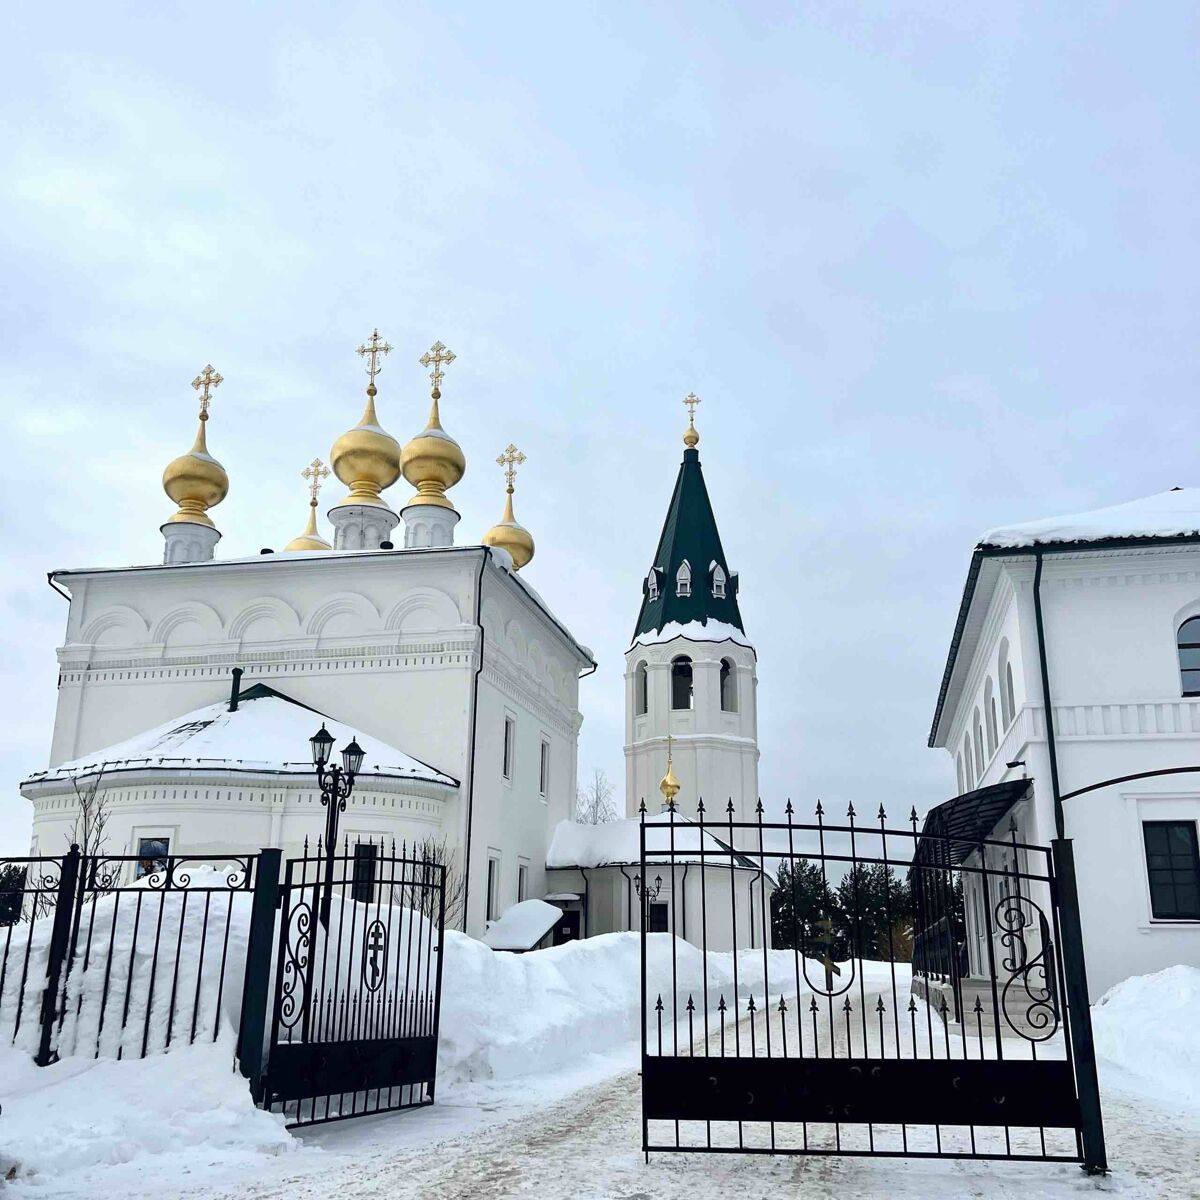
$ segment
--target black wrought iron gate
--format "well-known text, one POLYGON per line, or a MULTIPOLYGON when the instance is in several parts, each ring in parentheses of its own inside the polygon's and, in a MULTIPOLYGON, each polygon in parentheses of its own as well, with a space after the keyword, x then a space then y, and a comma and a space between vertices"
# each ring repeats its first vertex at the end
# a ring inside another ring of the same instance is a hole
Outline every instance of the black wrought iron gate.
POLYGON ((852 806, 843 825, 827 824, 818 805, 815 824, 796 824, 789 804, 785 823, 733 821, 690 821, 672 811, 642 823, 639 892, 642 900, 643 1150, 1067 1160, 1099 1172, 1106 1167, 1070 842, 1038 847, 1009 840, 968 842, 918 831, 914 812, 909 828, 888 828, 881 807, 876 823, 858 824, 852 806), (647 933, 649 902, 666 905, 671 936, 647 933))
POLYGON ((431 1104, 434 1100, 445 897, 445 866, 362 842, 339 855, 315 854, 288 860, 278 892, 278 924, 273 959, 274 976, 269 1021, 263 999, 261 1017, 267 1027, 265 1062, 253 1085, 261 1104, 287 1114, 290 1125, 304 1125, 431 1104))

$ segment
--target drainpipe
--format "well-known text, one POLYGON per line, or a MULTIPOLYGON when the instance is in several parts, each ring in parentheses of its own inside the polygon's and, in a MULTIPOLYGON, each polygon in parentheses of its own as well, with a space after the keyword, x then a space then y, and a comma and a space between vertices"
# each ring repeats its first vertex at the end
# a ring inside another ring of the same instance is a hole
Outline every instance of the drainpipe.
POLYGON ((469 886, 476 749, 476 733, 479 681, 484 659, 484 629, 481 622, 481 587, 483 573, 490 554, 490 549, 482 547, 479 571, 476 581, 474 622, 478 635, 478 660, 473 679, 468 737, 467 810, 464 858, 464 894, 462 910, 461 929, 466 933, 470 890, 469 886))
POLYGON ((1041 600, 1041 581, 1043 565, 1043 555, 1041 549, 1035 550, 1034 605, 1039 661, 1045 718, 1056 835, 1059 840, 1065 838, 1065 818, 1060 789, 1052 699, 1050 689, 1041 600))

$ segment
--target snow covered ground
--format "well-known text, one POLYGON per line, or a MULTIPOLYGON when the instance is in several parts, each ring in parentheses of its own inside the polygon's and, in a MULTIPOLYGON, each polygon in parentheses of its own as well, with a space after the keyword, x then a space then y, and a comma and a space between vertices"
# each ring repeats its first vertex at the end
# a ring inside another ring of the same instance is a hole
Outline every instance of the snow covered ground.
MULTIPOLYGON (((503 1197, 689 1197, 786 1195, 856 1197, 960 1196, 1057 1198, 1091 1193, 1192 1198, 1200 1194, 1200 972, 1180 966, 1119 985, 1095 1008, 1112 1176, 1089 1181, 1072 1165, 655 1154, 647 1165, 640 1151, 638 937, 616 934, 525 956, 499 954, 457 935, 447 939, 438 1103, 430 1108, 288 1133, 279 1118, 253 1109, 241 1079, 230 1071, 232 1042, 181 1048, 137 1063, 70 1059, 41 1071, 19 1052, 0 1052, 0 1177, 12 1169, 15 1176, 0 1192, 13 1197, 86 1197, 130 1190, 168 1197, 503 1197)), ((699 955, 679 942, 676 967, 689 986, 699 984, 699 955)), ((651 986, 669 970, 666 935, 651 967, 651 986)), ((745 959, 743 989, 761 985, 761 956, 758 977, 745 959)), ((884 972, 867 973, 868 985, 882 987, 884 972)), ((710 985, 725 972, 713 963, 710 985)))

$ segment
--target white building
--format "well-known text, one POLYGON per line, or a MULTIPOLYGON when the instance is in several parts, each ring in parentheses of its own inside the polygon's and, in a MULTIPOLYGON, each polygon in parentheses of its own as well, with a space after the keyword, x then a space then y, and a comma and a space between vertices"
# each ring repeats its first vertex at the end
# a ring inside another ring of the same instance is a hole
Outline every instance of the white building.
MULTIPOLYGON (((943 815, 968 815, 978 789, 1028 776, 1033 788, 1001 790, 1003 812, 989 807, 990 837, 1007 840, 1015 820, 1017 841, 1047 845, 1057 834, 1073 840, 1090 991, 1094 999, 1122 978, 1179 963, 1200 964, 1200 859, 1196 853, 1200 814, 1200 489, 1180 489, 1098 511, 991 530, 973 552, 928 745, 945 749, 954 760, 960 799, 942 806, 943 815), (1056 793, 1064 827, 1056 832, 1056 793)), ((979 876, 968 876, 966 887, 967 942, 971 974, 984 974, 987 955, 981 904, 999 899, 980 895, 979 876)), ((1002 854, 986 865, 1003 870, 1002 854)))
POLYGON ((164 562, 160 565, 55 571, 50 580, 69 602, 64 642, 58 653, 59 690, 49 769, 26 780, 21 791, 33 804, 33 853, 63 853, 78 813, 77 792, 99 777, 109 818, 104 849, 113 854, 247 852, 272 844, 293 853, 325 827, 307 741, 324 721, 338 740, 357 734, 368 755, 340 828, 349 839, 444 840, 467 879, 466 928, 474 934, 512 902, 543 893, 549 832, 574 809, 580 680, 596 663, 517 571, 533 557, 533 540, 512 516, 512 469, 522 456, 509 447, 506 512, 479 545, 453 546, 458 516, 446 494, 466 469, 463 452, 439 423, 441 367, 454 358, 439 342, 422 361, 433 366, 433 406, 426 428, 402 448, 378 423, 375 380, 384 345, 376 335, 361 349, 371 380, 363 419, 334 443, 330 462, 349 493, 329 511, 333 546, 316 531, 316 489, 325 470, 314 462, 309 526, 281 552, 225 561, 212 557, 220 535, 207 512, 227 493, 228 477, 206 446, 209 395, 221 378, 209 368, 195 381, 202 394, 200 431, 192 450, 169 464, 162 485, 179 509, 164 525, 164 562), (385 494, 402 473, 416 493, 394 512, 385 494), (237 711, 229 712, 233 668, 243 673, 237 711), (406 549, 394 549, 390 537, 403 519, 406 549))

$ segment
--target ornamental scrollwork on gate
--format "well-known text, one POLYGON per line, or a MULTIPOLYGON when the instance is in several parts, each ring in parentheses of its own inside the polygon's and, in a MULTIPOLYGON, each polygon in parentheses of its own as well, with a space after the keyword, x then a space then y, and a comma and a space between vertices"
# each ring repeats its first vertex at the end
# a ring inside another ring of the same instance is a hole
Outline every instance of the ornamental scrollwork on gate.
POLYGON ((298 1023, 305 1010, 307 981, 306 974, 311 948, 312 910, 308 903, 301 901, 292 908, 288 917, 288 925, 284 933, 284 962, 279 1004, 279 1026, 290 1030, 298 1023))
POLYGON ((1000 942, 1005 951, 998 966, 1009 975, 1001 990, 1001 1011, 1008 1025, 1021 1037, 1032 1042, 1046 1041, 1056 1033, 1060 1025, 1060 1015, 1055 993, 1052 961, 1046 957, 1051 949, 1048 923, 1042 908, 1027 895, 1011 894, 1002 897, 995 907, 995 918, 1000 942), (1037 927, 1037 949, 1031 954, 1027 932, 1037 927))

